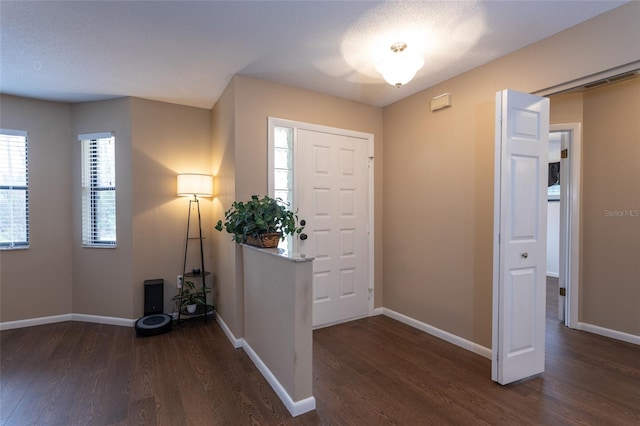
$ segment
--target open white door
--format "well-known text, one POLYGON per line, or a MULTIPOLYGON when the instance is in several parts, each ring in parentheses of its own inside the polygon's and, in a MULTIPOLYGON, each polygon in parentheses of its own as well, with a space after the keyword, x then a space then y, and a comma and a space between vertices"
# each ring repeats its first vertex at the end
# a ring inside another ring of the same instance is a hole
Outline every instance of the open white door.
POLYGON ((545 357, 546 240, 547 185, 548 163, 549 99, 509 90, 496 93, 496 151, 494 209, 493 345, 492 352, 492 380, 506 384, 543 372, 545 357))

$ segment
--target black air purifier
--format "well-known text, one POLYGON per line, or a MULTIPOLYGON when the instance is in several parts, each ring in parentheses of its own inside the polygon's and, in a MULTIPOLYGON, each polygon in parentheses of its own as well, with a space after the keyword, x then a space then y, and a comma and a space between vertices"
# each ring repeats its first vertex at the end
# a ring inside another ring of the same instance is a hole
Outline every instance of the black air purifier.
POLYGON ((172 317, 163 313, 164 287, 163 279, 144 280, 144 316, 136 321, 135 326, 136 333, 138 337, 158 335, 169 331, 171 327, 172 317))

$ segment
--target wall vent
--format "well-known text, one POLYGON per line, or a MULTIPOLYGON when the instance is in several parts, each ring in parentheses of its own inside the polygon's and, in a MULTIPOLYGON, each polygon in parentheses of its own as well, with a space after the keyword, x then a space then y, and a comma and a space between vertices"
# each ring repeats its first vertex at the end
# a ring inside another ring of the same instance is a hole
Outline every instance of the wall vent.
POLYGON ((607 78, 583 85, 581 88, 585 90, 593 89, 599 87, 606 85, 615 83, 631 79, 636 77, 640 74, 638 70, 629 72, 607 78))

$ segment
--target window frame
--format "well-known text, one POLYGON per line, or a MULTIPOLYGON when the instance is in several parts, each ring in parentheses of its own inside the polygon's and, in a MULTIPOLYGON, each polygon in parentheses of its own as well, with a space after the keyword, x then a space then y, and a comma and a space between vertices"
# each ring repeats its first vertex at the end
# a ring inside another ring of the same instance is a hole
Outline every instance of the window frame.
POLYGON ((117 248, 117 204, 116 195, 117 191, 116 176, 116 149, 115 132, 99 133, 78 135, 78 139, 81 143, 82 161, 81 186, 82 210, 82 247, 91 248, 117 248), (91 154, 97 152, 97 143, 108 139, 113 145, 113 163, 109 165, 113 171, 111 185, 100 185, 95 166, 101 160, 91 160, 91 154), (98 193, 113 192, 113 215, 112 224, 114 231, 114 239, 99 239, 100 231, 100 219, 98 193))
POLYGON ((13 250, 28 249, 30 246, 30 229, 29 200, 29 152, 28 133, 22 130, 2 129, 0 131, 0 135, 12 137, 20 137, 24 139, 24 169, 25 173, 24 178, 25 185, 15 185, 11 184, 7 185, 0 184, 0 190, 17 191, 24 191, 25 196, 24 197, 25 220, 24 224, 25 230, 25 241, 18 241, 10 240, 4 241, 0 240, 0 250, 13 250))

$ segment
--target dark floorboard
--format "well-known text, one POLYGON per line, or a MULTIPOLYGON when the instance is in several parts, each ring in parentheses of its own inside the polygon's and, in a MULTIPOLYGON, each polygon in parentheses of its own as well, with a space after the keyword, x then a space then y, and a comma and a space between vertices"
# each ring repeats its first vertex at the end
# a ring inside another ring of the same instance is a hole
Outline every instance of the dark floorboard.
POLYGON ((502 387, 490 380, 491 361, 469 352, 386 317, 379 316, 314 331, 314 392, 318 410, 293 419, 244 352, 233 348, 217 323, 189 320, 166 335, 136 339, 133 329, 89 323, 68 322, 0 332, 0 425, 248 425, 562 425, 640 425, 640 347, 564 327, 557 319, 556 283, 550 279, 548 297, 546 373, 529 380, 502 387))

